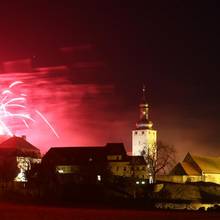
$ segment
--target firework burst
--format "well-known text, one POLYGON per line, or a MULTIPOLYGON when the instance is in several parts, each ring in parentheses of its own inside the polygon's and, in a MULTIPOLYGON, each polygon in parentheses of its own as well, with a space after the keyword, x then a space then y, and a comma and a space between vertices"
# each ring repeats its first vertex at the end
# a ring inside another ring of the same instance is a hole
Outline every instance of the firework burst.
POLYGON ((38 110, 36 108, 33 112, 29 112, 27 106, 27 95, 22 93, 17 93, 16 87, 24 83, 21 81, 15 81, 8 86, 8 88, 4 89, 0 94, 0 135, 7 135, 11 136, 15 134, 17 127, 17 125, 19 121, 19 126, 23 125, 24 127, 29 128, 30 125, 35 122, 35 119, 33 119, 33 115, 36 113, 40 118, 44 122, 57 138, 59 138, 59 136, 55 130, 44 115, 38 110))

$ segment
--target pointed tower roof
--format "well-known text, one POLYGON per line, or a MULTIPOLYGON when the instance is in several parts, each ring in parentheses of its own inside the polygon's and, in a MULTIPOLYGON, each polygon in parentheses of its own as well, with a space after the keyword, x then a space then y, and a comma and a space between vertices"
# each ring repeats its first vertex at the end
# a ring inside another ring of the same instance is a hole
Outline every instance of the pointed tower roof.
POLYGON ((146 97, 146 87, 144 83, 142 89, 142 94, 141 103, 139 104, 144 104, 148 105, 146 97))
POLYGON ((149 106, 146 99, 146 87, 147 86, 143 85, 142 90, 142 94, 141 101, 139 105, 139 120, 136 124, 136 127, 139 129, 147 128, 151 129, 153 125, 153 124, 149 119, 149 106))

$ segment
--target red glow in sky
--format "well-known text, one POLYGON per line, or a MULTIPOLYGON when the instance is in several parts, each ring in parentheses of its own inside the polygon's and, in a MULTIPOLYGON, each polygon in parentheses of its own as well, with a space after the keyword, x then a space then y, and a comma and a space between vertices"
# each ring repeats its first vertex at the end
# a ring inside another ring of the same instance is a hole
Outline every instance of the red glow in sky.
POLYGON ((80 84, 73 84, 69 82, 65 75, 59 74, 52 78, 49 72, 44 69, 39 72, 19 73, 13 73, 1 74, 2 87, 7 88, 8 85, 15 81, 22 81, 23 83, 16 87, 16 94, 26 94, 25 112, 32 118, 26 124, 21 120, 11 120, 7 122, 13 134, 20 136, 22 135, 26 135, 28 140, 39 148, 44 152, 51 146, 99 145, 103 145, 108 141, 112 141, 112 131, 117 129, 117 123, 109 114, 114 107, 112 105, 114 87, 110 85, 80 84), (40 111, 50 123, 51 127, 44 121, 39 113, 40 111), (109 137, 105 137, 107 133, 109 133, 109 137), (59 138, 56 137, 56 132, 59 136, 59 138))

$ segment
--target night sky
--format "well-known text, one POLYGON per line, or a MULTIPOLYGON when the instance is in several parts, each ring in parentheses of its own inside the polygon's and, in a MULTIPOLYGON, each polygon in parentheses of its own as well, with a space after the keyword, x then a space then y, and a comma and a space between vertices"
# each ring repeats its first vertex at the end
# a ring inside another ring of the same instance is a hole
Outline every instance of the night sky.
MULTIPOLYGON (((188 4, 181 1, 149 3, 137 1, 130 4, 125 1, 118 3, 102 3, 94 1, 85 2, 79 4, 65 1, 56 1, 52 3, 35 4, 31 3, 1 4, 0 11, 0 62, 18 59, 31 58, 34 68, 38 67, 58 65, 66 65, 71 70, 62 79, 68 80, 69 90, 65 94, 65 108, 59 111, 65 111, 64 124, 65 129, 61 129, 62 116, 57 124, 59 135, 65 137, 58 143, 54 142, 40 143, 43 150, 54 145, 64 146, 83 145, 103 145, 107 142, 123 141, 130 152, 131 144, 131 132, 138 118, 138 106, 143 82, 147 87, 147 95, 150 106, 150 118, 158 131, 159 139, 176 147, 178 154, 178 158, 182 158, 189 151, 196 154, 204 154, 212 156, 220 155, 220 132, 219 71, 219 8, 216 1, 202 3, 188 4), (80 61, 71 66, 66 54, 80 50, 80 49, 88 51, 77 56, 80 61), (76 100, 80 102, 75 109, 70 106, 75 106, 76 100)), ((53 84, 55 78, 51 75, 46 79, 57 87, 57 81, 53 84)), ((59 93, 66 87, 61 85, 59 93)), ((56 102, 61 101, 58 97, 56 102)))

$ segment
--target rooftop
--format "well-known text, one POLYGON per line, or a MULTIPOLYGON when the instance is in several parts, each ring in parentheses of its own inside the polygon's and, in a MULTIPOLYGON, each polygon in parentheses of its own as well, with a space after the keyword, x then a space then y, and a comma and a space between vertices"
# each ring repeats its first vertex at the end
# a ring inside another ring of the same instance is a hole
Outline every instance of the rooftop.
POLYGON ((0 144, 0 151, 7 150, 14 150, 18 153, 19 152, 29 152, 29 153, 31 152, 36 155, 34 156, 36 157, 40 157, 40 150, 27 141, 24 137, 20 137, 14 136, 12 137, 11 137, 0 144))
POLYGON ((203 156, 191 155, 192 158, 197 164, 201 170, 202 172, 207 173, 220 173, 220 157, 211 157, 203 156))
POLYGON ((53 164, 58 164, 62 165, 69 164, 84 164, 86 163, 95 161, 96 162, 103 162, 106 158, 105 148, 103 147, 53 147, 45 154, 44 159, 51 159, 53 164))

